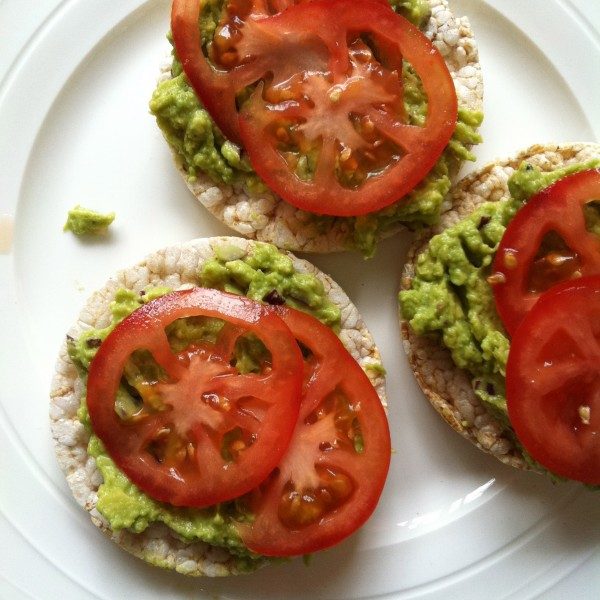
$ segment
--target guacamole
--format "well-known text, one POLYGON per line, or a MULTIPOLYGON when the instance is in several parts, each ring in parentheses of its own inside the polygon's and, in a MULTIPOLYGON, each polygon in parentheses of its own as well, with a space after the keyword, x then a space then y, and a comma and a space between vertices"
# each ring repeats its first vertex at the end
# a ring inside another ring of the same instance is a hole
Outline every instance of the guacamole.
POLYGON ((276 304, 285 302, 289 306, 308 313, 335 330, 339 330, 341 315, 340 309, 330 301, 325 292, 322 282, 313 275, 296 271, 290 258, 277 250, 274 246, 264 243, 256 243, 252 254, 243 256, 237 246, 223 246, 215 251, 215 258, 205 263, 199 274, 200 285, 220 289, 232 293, 244 295, 254 300, 276 304))
MULTIPOLYGON (((241 183, 251 194, 263 193, 267 188, 252 169, 243 149, 225 139, 197 98, 186 79, 177 56, 173 51, 172 78, 158 84, 150 102, 150 109, 169 144, 175 151, 191 182, 202 172, 219 184, 241 183)), ((359 217, 328 217, 316 215, 310 216, 325 230, 335 220, 345 221, 349 232, 349 245, 358 250, 366 257, 374 256, 377 241, 383 234, 400 224, 415 227, 432 224, 438 220, 441 204, 451 186, 450 173, 461 160, 475 160, 467 148, 482 141, 477 131, 483 119, 483 113, 459 107, 457 127, 445 151, 425 179, 402 201, 375 213, 359 217)), ((422 126, 427 114, 427 100, 419 78, 408 63, 403 61, 404 101, 409 123, 422 126)), ((430 10, 428 0, 390 0, 391 7, 419 27, 429 20, 430 10)), ((203 45, 211 39, 218 21, 222 0, 211 0, 205 4, 200 23, 203 45)), ((303 177, 310 168, 309 161, 299 161, 299 177, 303 177)))
POLYGON ((416 26, 420 28, 426 24, 431 14, 431 9, 428 0, 388 0, 393 10, 405 17, 407 19, 416 26))
MULTIPOLYGON (((128 529, 137 533, 143 532, 151 523, 162 522, 180 538, 190 542, 199 541, 226 548, 235 558, 237 569, 250 572, 266 560, 249 552, 240 539, 235 526, 236 522, 252 520, 252 515, 241 499, 202 509, 182 508, 155 501, 140 490, 120 471, 105 450, 101 442, 93 433, 84 397, 77 416, 91 434, 87 452, 94 457, 103 479, 98 491, 97 509, 109 523, 113 531, 128 529)), ((215 259, 206 261, 198 273, 197 285, 217 288, 274 304, 286 304, 311 314, 335 330, 340 330, 341 310, 329 300, 321 282, 313 275, 296 271, 290 258, 267 243, 255 243, 249 253, 228 242, 215 247, 215 259)), ((140 306, 169 292, 169 287, 153 287, 139 293, 124 289, 118 290, 110 306, 112 320, 106 328, 86 330, 78 339, 67 338, 67 347, 70 358, 80 371, 80 376, 85 379, 91 362, 103 341, 118 323, 140 306)), ((149 353, 137 351, 131 358, 124 372, 125 378, 117 394, 115 410, 124 416, 134 414, 139 408, 131 392, 138 381, 161 377, 149 353)), ((193 317, 174 321, 165 331, 174 352, 180 352, 192 343, 213 341, 223 321, 205 317, 193 317)), ((259 340, 246 337, 235 349, 236 367, 244 373, 257 369, 266 350, 259 340)))
MULTIPOLYGON (((403 317, 417 334, 437 333, 450 352, 454 363, 471 374, 475 393, 492 413, 510 430, 506 408, 505 389, 505 372, 510 343, 508 336, 497 314, 491 286, 486 281, 499 243, 510 220, 529 197, 568 174, 600 166, 600 159, 546 173, 526 163, 522 164, 510 178, 508 184, 510 195, 508 199, 482 204, 472 214, 432 238, 427 248, 417 259, 414 278, 409 289, 399 293, 399 302, 403 317)), ((588 229, 598 231, 599 218, 597 213, 588 217, 588 229)))
POLYGON ((63 231, 70 231, 78 236, 95 235, 105 235, 109 227, 115 219, 115 212, 105 214, 99 213, 76 204, 76 206, 68 212, 68 217, 63 227, 63 231))

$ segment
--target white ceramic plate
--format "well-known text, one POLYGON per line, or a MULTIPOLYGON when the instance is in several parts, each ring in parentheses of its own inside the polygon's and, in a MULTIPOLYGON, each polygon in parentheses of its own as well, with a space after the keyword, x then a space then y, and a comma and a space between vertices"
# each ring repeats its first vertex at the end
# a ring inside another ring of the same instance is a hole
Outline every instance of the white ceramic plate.
MULTIPOLYGON (((159 62, 167 49, 168 0, 40 0, 36 3, 5 0, 0 7, 0 215, 3 240, 14 219, 13 245, 0 259, 0 305, 2 340, 0 379, 0 593, 1 599, 178 598, 350 599, 355 598, 467 598, 595 597, 600 587, 600 498, 576 485, 555 486, 543 479, 496 463, 454 434, 426 404, 408 369, 398 336, 395 294, 408 240, 398 237, 382 244, 377 257, 369 263, 350 255, 308 257, 337 280, 358 305, 381 348, 389 376, 390 414, 395 452, 388 484, 376 513, 360 533, 337 548, 316 556, 309 568, 299 561, 230 580, 191 580, 150 567, 121 551, 95 529, 84 512, 75 505, 54 459, 47 418, 47 394, 57 348, 87 296, 113 272, 161 246, 199 236, 230 233, 197 204, 173 168, 169 152, 147 109, 159 62), (86 243, 60 231, 68 209, 77 203, 105 211, 116 210, 118 215, 109 239, 86 243)), ((485 143, 477 149, 479 164, 536 142, 594 140, 600 136, 599 10, 588 2, 559 0, 456 0, 454 12, 470 15, 479 42, 486 87, 485 143)))

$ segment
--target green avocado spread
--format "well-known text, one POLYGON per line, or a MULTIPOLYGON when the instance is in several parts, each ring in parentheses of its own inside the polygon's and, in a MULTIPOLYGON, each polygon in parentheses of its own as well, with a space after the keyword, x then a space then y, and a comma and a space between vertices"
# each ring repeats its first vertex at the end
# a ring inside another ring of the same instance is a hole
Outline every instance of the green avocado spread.
MULTIPOLYGON (((93 433, 84 397, 77 417, 91 433, 87 452, 94 457, 103 479, 98 491, 97 509, 109 523, 113 531, 128 529, 137 533, 144 531, 151 523, 160 522, 166 525, 180 538, 187 541, 201 541, 225 548, 233 554, 239 571, 252 571, 266 559, 248 552, 236 531, 236 523, 251 520, 252 515, 244 504, 244 498, 204 509, 182 508, 155 501, 137 488, 118 468, 105 450, 100 440, 93 433)), ((220 289, 270 303, 288 305, 311 314, 335 330, 340 330, 341 310, 329 300, 322 284, 314 275, 297 271, 288 257, 269 244, 255 243, 249 253, 228 242, 214 247, 215 257, 205 262, 198 273, 197 285, 220 289)), ((153 287, 139 293, 125 289, 118 290, 110 306, 112 321, 104 328, 87 330, 77 339, 67 338, 68 354, 85 380, 91 362, 103 341, 119 322, 142 305, 169 292, 169 287, 153 287)), ((155 379, 161 375, 149 353, 136 351, 124 371, 124 380, 117 394, 115 410, 123 416, 132 415, 139 407, 132 392, 137 382, 155 379)), ((193 343, 213 340, 222 325, 221 320, 199 317, 176 320, 165 329, 173 352, 180 352, 193 343)), ((249 336, 240 340, 235 350, 235 365, 242 372, 257 371, 266 350, 259 340, 249 336)))
POLYGON ((95 235, 105 235, 109 227, 115 219, 115 212, 105 214, 99 213, 78 205, 68 212, 67 220, 63 227, 63 231, 70 231, 78 236, 95 235))
MULTIPOLYGON (((218 183, 238 183, 244 186, 250 194, 264 193, 267 188, 252 169, 244 150, 224 137, 201 104, 183 74, 180 62, 174 53, 170 79, 159 83, 150 102, 150 109, 169 144, 174 149, 190 180, 194 181, 200 171, 218 183)), ((402 200, 380 211, 361 217, 329 217, 311 215, 324 230, 335 220, 345 221, 350 237, 348 244, 368 257, 374 254, 377 242, 381 235, 401 223, 413 228, 437 222, 442 202, 451 187, 450 172, 462 160, 475 160, 468 147, 480 142, 481 138, 477 131, 484 114, 459 106, 458 122, 450 142, 434 167, 420 184, 402 200)), ((405 60, 403 67, 404 102, 410 124, 423 126, 427 113, 427 99, 419 78, 405 60)), ((391 7, 417 26, 423 26, 431 16, 428 0, 390 0, 391 7)), ((219 19, 222 0, 207 0, 200 22, 200 28, 204 45, 211 39, 219 19)))
MULTIPOLYGON (((425 250, 419 255, 410 289, 399 293, 399 302, 403 317, 417 334, 438 333, 458 367, 467 370, 472 377, 474 392, 497 418, 511 431, 506 409, 505 390, 505 371, 510 342, 496 311, 492 290, 487 281, 497 247, 511 218, 529 197, 570 173, 600 166, 600 159, 581 164, 571 165, 555 171, 545 172, 526 163, 520 165, 508 181, 510 197, 494 202, 484 203, 466 218, 433 237, 425 250)), ((587 215, 588 228, 600 234, 598 213, 587 215)))
POLYGON ((290 258, 278 251, 274 246, 264 243, 256 243, 252 253, 247 255, 236 246, 223 245, 215 251, 215 258, 205 263, 199 274, 200 285, 246 296, 254 300, 278 303, 278 298, 284 299, 287 305, 310 314, 335 330, 339 329, 341 315, 340 309, 328 299, 321 281, 311 274, 296 271, 290 258))

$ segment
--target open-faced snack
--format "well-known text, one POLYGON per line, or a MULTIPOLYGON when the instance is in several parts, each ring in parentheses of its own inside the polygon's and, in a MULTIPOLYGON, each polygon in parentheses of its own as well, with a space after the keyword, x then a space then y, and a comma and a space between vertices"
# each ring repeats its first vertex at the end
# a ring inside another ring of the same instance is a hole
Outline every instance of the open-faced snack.
POLYGON ((292 250, 327 252, 353 248, 372 256, 378 240, 408 226, 430 225, 437 221, 442 202, 463 159, 474 159, 468 148, 481 140, 476 130, 482 121, 482 83, 477 51, 467 18, 454 17, 445 0, 364 1, 330 0, 267 2, 244 0, 226 3, 219 0, 174 0, 172 15, 173 53, 149 104, 190 189, 208 210, 242 235, 292 250))
POLYGON ((544 471, 543 465, 554 474, 598 485, 600 478, 600 452, 597 441, 598 421, 594 392, 598 373, 595 326, 579 308, 571 314, 559 311, 565 291, 559 299, 546 299, 541 309, 538 305, 558 285, 581 287, 587 282, 592 316, 595 280, 586 278, 600 273, 599 255, 600 145, 579 143, 531 147, 512 159, 492 163, 459 182, 450 197, 452 204, 437 226, 421 234, 411 248, 404 271, 400 299, 404 345, 417 380, 432 405, 455 430, 481 448, 511 466, 544 471), (564 456, 571 455, 572 469, 558 468, 531 444, 528 432, 521 440, 514 432, 535 423, 543 423, 546 448, 557 447, 564 456), (586 476, 574 464, 583 462, 574 448, 579 447, 593 459, 586 476), (523 398, 524 391, 538 389, 540 398, 523 398), (542 311, 557 310, 549 322, 542 311), (532 406, 546 414, 531 414, 532 406), (544 330, 533 337, 531 333, 540 327, 544 330))
POLYGON ((103 288, 91 296, 61 348, 51 392, 51 424, 58 460, 77 502, 89 512, 94 523, 122 547, 150 563, 191 575, 226 575, 253 571, 277 557, 310 553, 337 543, 357 529, 373 512, 385 481, 391 450, 385 411, 384 373, 377 348, 357 310, 337 284, 311 264, 264 243, 237 238, 223 237, 196 240, 164 249, 112 277, 103 288))

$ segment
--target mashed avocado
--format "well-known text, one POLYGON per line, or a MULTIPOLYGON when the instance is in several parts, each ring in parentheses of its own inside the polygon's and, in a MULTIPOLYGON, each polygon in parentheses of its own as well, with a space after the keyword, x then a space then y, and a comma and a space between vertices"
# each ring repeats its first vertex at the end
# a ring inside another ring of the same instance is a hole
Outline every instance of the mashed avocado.
MULTIPOLYGON (((232 501, 204 509, 179 508, 155 501, 140 490, 121 472, 106 452, 101 442, 93 433, 84 397, 77 416, 91 434, 87 452, 95 458, 104 482, 99 486, 97 508, 114 531, 126 528, 139 534, 152 523, 161 521, 186 541, 203 541, 213 545, 227 548, 236 558, 236 565, 240 571, 254 570, 266 559, 248 552, 235 529, 235 522, 252 520, 252 516, 241 501, 232 501)), ((218 288, 274 304, 286 304, 309 313, 336 330, 340 327, 340 310, 330 302, 321 282, 313 275, 296 271, 290 259, 270 244, 256 243, 248 254, 233 244, 223 244, 215 248, 215 258, 205 263, 198 275, 198 285, 218 288)), ((118 289, 110 306, 111 322, 106 328, 88 330, 77 339, 67 338, 68 355, 80 371, 80 376, 85 379, 91 362, 103 341, 119 322, 142 305, 169 292, 166 287, 155 287, 138 294, 131 290, 118 289)), ((219 320, 197 317, 173 322, 167 329, 168 339, 175 353, 185 349, 191 342, 213 340, 223 323, 219 320)), ((149 379, 155 372, 156 365, 147 353, 135 353, 125 373, 128 383, 120 386, 114 408, 120 413, 130 414, 136 410, 136 403, 129 391, 138 377, 149 379)), ((265 348, 259 340, 246 339, 236 350, 236 367, 243 372, 254 371, 265 348)))
POLYGON ((99 213, 78 205, 69 211, 67 220, 63 227, 63 231, 72 231, 76 236, 91 235, 103 235, 107 233, 107 229, 115 219, 115 213, 113 212, 106 214, 99 213))
POLYGON ((244 255, 237 246, 223 246, 215 252, 215 258, 205 263, 199 275, 200 285, 220 289, 232 293, 244 295, 254 300, 267 302, 273 304, 281 304, 285 301, 287 305, 310 314, 335 330, 339 329, 341 313, 339 308, 330 301, 325 292, 322 282, 313 275, 296 271, 290 258, 277 250, 274 246, 264 243, 256 243, 253 252, 249 255, 244 255))
MULTIPOLYGON (((197 98, 182 72, 181 64, 174 54, 170 79, 159 83, 150 102, 150 109, 169 144, 175 150, 191 181, 195 180, 199 172, 205 173, 217 183, 240 183, 252 194, 264 192, 266 187, 252 169, 242 148, 225 139, 197 98)), ((467 147, 482 141, 477 131, 483 119, 483 113, 459 107, 457 127, 445 151, 425 179, 402 201, 370 215, 358 217, 325 217, 316 215, 312 217, 325 229, 335 220, 341 219, 347 222, 351 238, 349 244, 367 257, 373 256, 377 241, 382 234, 401 223, 413 227, 432 224, 438 220, 441 204, 451 185, 449 172, 461 160, 475 160, 467 147)), ((404 98, 407 115, 411 124, 422 125, 426 118, 427 101, 419 79, 407 62, 403 64, 404 98)), ((431 16, 428 0, 390 0, 391 7, 417 26, 423 26, 431 16)), ((203 44, 211 39, 219 17, 222 0, 208 0, 200 22, 203 44)))
MULTIPOLYGON (((529 197, 566 175, 583 170, 600 166, 600 159, 545 173, 524 162, 509 180, 510 198, 480 205, 472 214, 431 239, 427 248, 417 259, 415 274, 410 290, 400 292, 399 299, 402 315, 417 334, 437 333, 450 351, 455 364, 472 374, 474 392, 495 416, 509 428, 505 395, 505 371, 510 342, 496 311, 492 290, 486 280, 498 245, 511 218, 529 197)), ((598 218, 588 218, 588 228, 596 230, 598 218)))
POLYGON ((416 26, 420 28, 426 24, 431 14, 430 6, 428 0, 389 0, 389 3, 393 9, 395 11, 403 16, 416 26))

